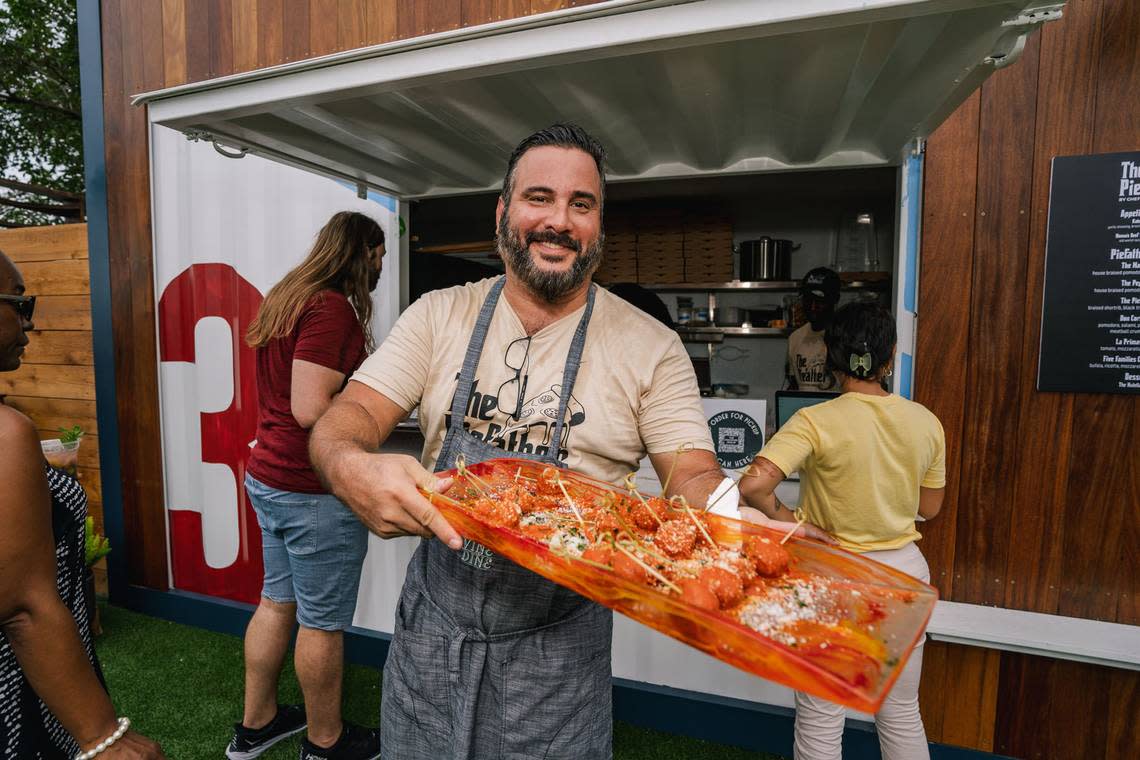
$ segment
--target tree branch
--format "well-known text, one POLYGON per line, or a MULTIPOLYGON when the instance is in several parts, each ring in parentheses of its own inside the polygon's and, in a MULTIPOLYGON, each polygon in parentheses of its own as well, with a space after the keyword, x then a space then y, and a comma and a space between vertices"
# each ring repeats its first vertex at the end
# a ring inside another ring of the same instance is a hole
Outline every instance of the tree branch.
POLYGON ((61 114, 77 121, 81 121, 81 114, 73 110, 50 103, 46 103, 29 99, 22 98, 6 93, 0 93, 0 103, 6 103, 16 105, 25 105, 61 114))
POLYGON ((36 195, 39 195, 58 200, 69 201, 79 201, 83 199, 84 194, 50 188, 36 184, 19 182, 18 181, 0 178, 0 186, 11 189, 36 195))
POLYGON ((4 206, 26 210, 57 216, 70 217, 81 215, 81 205, 77 203, 73 204, 41 204, 18 201, 0 197, 0 206, 4 206))

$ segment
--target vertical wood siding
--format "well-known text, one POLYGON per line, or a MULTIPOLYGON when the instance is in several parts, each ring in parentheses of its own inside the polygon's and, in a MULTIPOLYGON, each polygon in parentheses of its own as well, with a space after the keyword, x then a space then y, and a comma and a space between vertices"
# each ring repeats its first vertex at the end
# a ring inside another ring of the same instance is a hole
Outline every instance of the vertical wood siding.
POLYGON ((1027 46, 1021 61, 994 76, 928 140, 915 396, 939 415, 946 429, 950 451, 950 490, 946 512, 924 529, 923 546, 944 599, 1140 625, 1136 602, 1137 578, 1134 542, 1140 468, 1131 452, 1140 447, 1140 400, 1136 396, 1038 393, 1036 385, 1051 160, 1054 156, 1140 149, 1140 129, 1120 115, 1140 90, 1140 4, 1117 0, 1069 0, 1063 21, 1047 25, 1027 46))
MULTIPOLYGON (((947 432, 952 478, 945 513, 925 528, 922 546, 944 599, 1139 625, 1137 544, 1140 472, 1134 452, 1140 447, 1140 399, 1134 396, 1040 393, 1036 389, 1051 160, 1056 156, 1140 149, 1133 105, 1140 90, 1140 5, 1126 0, 1068 0, 1062 21, 1046 25, 1015 66, 997 73, 928 140, 915 396, 939 415, 947 432)), ((1086 757, 1129 758, 1140 755, 1140 739, 1134 718, 1140 698, 1140 675, 1134 672, 1008 653, 991 654, 981 663, 976 649, 933 643, 923 671, 922 706, 931 738, 1026 758, 1086 757), (971 716, 955 727, 949 715, 971 716)))

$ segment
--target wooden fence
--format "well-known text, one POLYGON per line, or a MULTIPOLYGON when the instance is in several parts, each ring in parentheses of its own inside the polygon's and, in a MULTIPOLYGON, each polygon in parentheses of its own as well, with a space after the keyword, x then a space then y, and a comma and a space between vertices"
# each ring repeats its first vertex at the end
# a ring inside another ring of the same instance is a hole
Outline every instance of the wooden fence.
POLYGON ((57 226, 0 230, 0 250, 16 263, 24 278, 28 294, 37 295, 33 332, 21 368, 15 372, 0 374, 0 396, 5 404, 24 412, 34 421, 42 439, 57 438, 61 427, 81 426, 85 432, 79 455, 79 478, 88 493, 90 513, 101 530, 103 516, 96 413, 86 223, 57 226))

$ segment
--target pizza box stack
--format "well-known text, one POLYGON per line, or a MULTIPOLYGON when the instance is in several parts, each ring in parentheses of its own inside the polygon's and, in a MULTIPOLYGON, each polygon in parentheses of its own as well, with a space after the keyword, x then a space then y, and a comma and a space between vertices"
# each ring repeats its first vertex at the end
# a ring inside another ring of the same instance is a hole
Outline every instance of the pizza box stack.
POLYGON ((683 216, 669 211, 642 212, 638 219, 637 258, 638 262, 638 282, 642 284, 676 284, 685 282, 684 235, 683 216))
POLYGON ((685 215, 683 229, 685 280, 690 283, 725 282, 734 280, 733 233, 731 221, 726 215, 713 212, 698 212, 685 215))
POLYGON ((627 217, 620 217, 611 222, 607 222, 604 254, 602 262, 595 275, 595 279, 604 284, 611 284, 638 281, 637 230, 633 220, 627 217))

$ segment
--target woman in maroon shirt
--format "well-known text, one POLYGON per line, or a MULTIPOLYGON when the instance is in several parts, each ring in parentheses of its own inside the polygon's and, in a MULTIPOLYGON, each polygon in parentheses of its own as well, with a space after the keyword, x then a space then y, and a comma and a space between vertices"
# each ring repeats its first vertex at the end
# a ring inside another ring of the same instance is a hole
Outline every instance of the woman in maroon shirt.
POLYGON ((368 532, 349 509, 326 491, 311 468, 307 450, 309 431, 374 345, 370 329, 371 294, 379 280, 385 247, 383 230, 374 220, 358 212, 340 212, 325 223, 306 259, 269 291, 247 333, 247 342, 256 349, 259 408, 257 439, 247 467, 246 489, 261 526, 265 575, 260 603, 245 633, 245 710, 225 754, 232 760, 258 757, 272 745, 307 728, 303 757, 354 760, 379 757, 379 733, 342 721, 340 709, 343 662, 343 631, 352 623, 368 532), (305 707, 276 704, 278 677, 295 622, 299 624, 294 659, 305 707))

